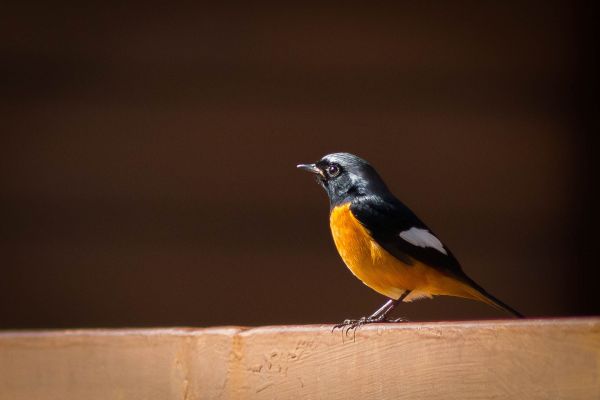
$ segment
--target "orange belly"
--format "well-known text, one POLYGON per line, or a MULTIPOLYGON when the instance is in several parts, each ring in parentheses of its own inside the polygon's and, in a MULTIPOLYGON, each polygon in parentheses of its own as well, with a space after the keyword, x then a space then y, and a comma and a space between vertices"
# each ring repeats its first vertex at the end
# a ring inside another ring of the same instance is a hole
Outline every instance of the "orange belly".
POLYGON ((412 291, 405 301, 409 301, 421 297, 430 297, 434 295, 450 295, 462 297, 471 297, 469 288, 465 284, 422 263, 415 260, 411 265, 406 264, 390 254, 372 239, 366 228, 355 218, 350 209, 350 203, 333 208, 330 217, 330 226, 334 241, 341 258, 353 274, 369 287, 381 294, 393 299, 397 299, 407 290, 412 291))

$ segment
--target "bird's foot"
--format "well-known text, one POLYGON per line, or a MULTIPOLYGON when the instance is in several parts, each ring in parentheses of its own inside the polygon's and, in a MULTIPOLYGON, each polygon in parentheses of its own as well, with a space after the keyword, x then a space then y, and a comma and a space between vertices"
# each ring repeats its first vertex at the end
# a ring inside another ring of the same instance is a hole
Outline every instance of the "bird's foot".
POLYGON ((354 333, 353 337, 355 338, 356 330, 359 327, 366 324, 373 323, 381 322, 380 318, 363 317, 359 319, 345 319, 342 323, 334 325, 332 332, 336 329, 340 328, 345 336, 348 336, 350 331, 353 331, 354 333))
POLYGON ((345 319, 342 323, 334 325, 332 329, 332 333, 336 329, 341 329, 345 336, 348 336, 350 331, 353 331, 355 338, 356 330, 363 325, 374 323, 401 322, 407 322, 408 320, 402 317, 393 319, 389 319, 384 316, 379 316, 377 317, 363 317, 359 319, 345 319))

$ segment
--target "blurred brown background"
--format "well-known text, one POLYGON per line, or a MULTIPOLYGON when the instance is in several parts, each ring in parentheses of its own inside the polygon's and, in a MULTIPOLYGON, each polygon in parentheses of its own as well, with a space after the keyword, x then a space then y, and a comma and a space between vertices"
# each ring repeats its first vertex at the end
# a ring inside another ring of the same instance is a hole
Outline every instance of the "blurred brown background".
MULTIPOLYGON (((311 323, 334 322, 372 312, 384 299, 357 281, 344 267, 329 238, 327 198, 311 177, 294 169, 297 163, 314 161, 330 151, 351 151, 368 159, 378 168, 392 189, 443 238, 475 281, 528 316, 597 314, 600 309, 594 287, 599 275, 590 249, 596 244, 591 141, 596 116, 590 88, 596 74, 591 57, 594 19, 585 4, 565 1, 509 4, 442 2, 428 5, 250 6, 107 6, 100 2, 75 8, 17 3, 3 7, 0 26, 1 123, 0 150, 0 328, 311 323)), ((504 316, 482 304, 450 297, 404 305, 400 313, 413 320, 495 318, 504 316)))

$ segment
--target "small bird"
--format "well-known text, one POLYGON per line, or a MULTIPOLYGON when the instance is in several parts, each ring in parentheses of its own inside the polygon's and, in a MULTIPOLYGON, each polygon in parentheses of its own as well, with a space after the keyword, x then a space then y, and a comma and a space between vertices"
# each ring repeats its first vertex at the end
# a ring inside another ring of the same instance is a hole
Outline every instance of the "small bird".
POLYGON ((390 299, 370 316, 354 320, 349 319, 335 326, 350 329, 369 323, 399 321, 387 319, 388 314, 400 303, 437 295, 446 295, 478 300, 523 319, 521 314, 487 292, 465 274, 456 258, 434 233, 406 206, 393 195, 375 169, 364 159, 349 153, 333 153, 325 156, 314 164, 299 164, 298 168, 315 174, 317 182, 325 189, 330 201, 330 227, 335 245, 343 261, 353 274, 369 287, 390 299))

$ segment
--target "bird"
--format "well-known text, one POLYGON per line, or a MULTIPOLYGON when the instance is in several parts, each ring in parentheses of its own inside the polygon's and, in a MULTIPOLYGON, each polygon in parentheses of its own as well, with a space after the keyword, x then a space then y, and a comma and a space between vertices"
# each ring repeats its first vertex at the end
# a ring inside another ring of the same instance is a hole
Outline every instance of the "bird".
POLYGON ((388 319, 389 313, 400 303, 441 295, 452 296, 480 301, 521 319, 522 314, 492 295, 466 275, 455 256, 430 228, 426 225, 403 203, 393 194, 375 169, 369 162, 353 154, 341 152, 328 154, 313 164, 297 164, 297 168, 314 174, 317 182, 327 193, 330 205, 330 228, 334 243, 343 261, 352 273, 368 287, 389 299, 372 314, 358 319, 348 319, 333 327, 351 330, 368 323, 397 322, 405 319, 388 319))

